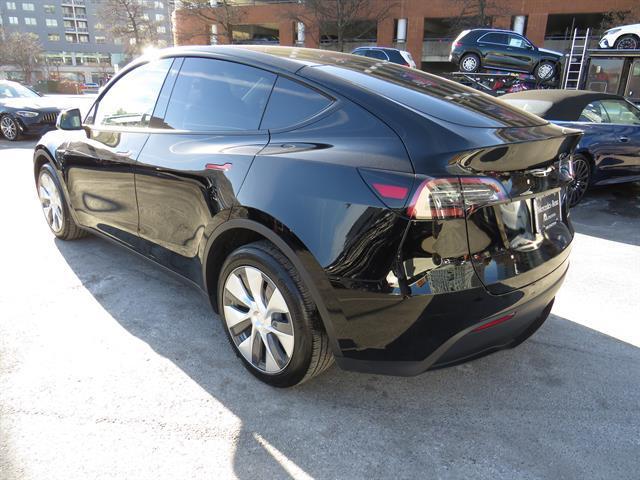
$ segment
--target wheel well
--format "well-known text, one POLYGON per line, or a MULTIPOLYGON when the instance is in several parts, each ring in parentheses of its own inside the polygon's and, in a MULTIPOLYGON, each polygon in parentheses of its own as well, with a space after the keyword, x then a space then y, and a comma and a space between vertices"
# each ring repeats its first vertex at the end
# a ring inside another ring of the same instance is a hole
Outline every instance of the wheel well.
POLYGON ((247 244, 262 240, 267 240, 264 236, 252 230, 238 227, 223 232, 218 238, 216 238, 209 251, 210 252, 206 260, 206 288, 212 305, 215 312, 219 314, 217 300, 217 290, 220 271, 224 262, 231 252, 240 247, 247 244))
POLYGON ((36 158, 34 162, 34 177, 37 181, 39 171, 42 166, 46 163, 50 163, 51 159, 50 157, 44 148, 36 148, 36 158))

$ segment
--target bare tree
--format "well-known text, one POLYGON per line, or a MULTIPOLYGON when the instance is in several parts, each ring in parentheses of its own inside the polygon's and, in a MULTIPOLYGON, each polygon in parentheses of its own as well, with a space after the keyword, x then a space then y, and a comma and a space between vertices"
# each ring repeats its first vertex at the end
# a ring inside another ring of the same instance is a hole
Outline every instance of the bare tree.
POLYGON ((152 46, 156 44, 158 39, 157 30, 159 23, 151 19, 146 12, 146 2, 142 0, 102 0, 102 5, 98 13, 100 19, 114 38, 118 38, 122 40, 125 45, 126 53, 132 57, 139 55, 147 46, 152 46))
POLYGON ((18 67, 22 71, 26 83, 31 83, 31 77, 39 58, 43 52, 43 48, 39 41, 38 36, 33 33, 14 32, 6 36, 4 41, 0 42, 0 63, 18 67))
POLYGON ((609 11, 604 14, 601 27, 602 31, 615 27, 629 24, 640 23, 640 4, 638 4, 625 11, 609 11))
MULTIPOLYGON (((233 43, 233 26, 241 23, 244 17, 244 13, 241 8, 232 0, 220 0, 216 1, 206 0, 180 0, 181 10, 196 18, 202 20, 208 24, 215 24, 219 27, 217 33, 211 33, 212 38, 214 43, 220 43, 219 40, 224 39, 225 43, 233 43)), ((188 32, 180 32, 182 37, 188 36, 188 32)))
POLYGON ((494 17, 499 15, 503 16, 509 14, 504 11, 504 6, 496 0, 454 0, 459 6, 459 13, 456 19, 456 24, 457 28, 475 28, 492 27, 494 17))
POLYGON ((371 32, 378 22, 388 17, 390 11, 397 6, 397 2, 391 0, 382 2, 374 0, 300 0, 301 6, 290 9, 290 17, 297 22, 301 22, 307 26, 317 25, 321 33, 331 30, 335 33, 338 51, 344 51, 346 36, 350 33, 352 38, 359 38, 371 32))

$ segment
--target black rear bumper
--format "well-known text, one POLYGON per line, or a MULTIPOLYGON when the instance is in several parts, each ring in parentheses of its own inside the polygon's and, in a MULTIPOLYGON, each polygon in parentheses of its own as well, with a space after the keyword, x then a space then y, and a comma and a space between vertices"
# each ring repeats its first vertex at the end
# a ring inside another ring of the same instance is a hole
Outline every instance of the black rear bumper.
POLYGON ((425 314, 419 318, 397 338, 381 349, 342 349, 343 356, 336 358, 338 365, 344 369, 362 372, 403 376, 413 376, 431 369, 444 367, 471 360, 502 349, 515 347, 534 333, 544 322, 548 316, 555 296, 564 279, 569 263, 565 256, 565 261, 552 272, 537 281, 515 291, 500 295, 493 295, 483 289, 474 290, 473 302, 469 303, 469 292, 459 292, 436 295, 444 299, 443 306, 450 302, 450 307, 445 307, 439 315, 433 309, 433 300, 426 302, 425 314), (514 313, 512 318, 485 329, 477 330, 481 326, 514 313), (466 302, 459 311, 455 308, 460 302, 466 302), (489 311, 493 311, 492 315, 484 315, 489 311), (428 332, 440 334, 435 337, 428 332), (414 358, 402 359, 408 355, 414 358), (395 344, 403 350, 397 349, 395 344))

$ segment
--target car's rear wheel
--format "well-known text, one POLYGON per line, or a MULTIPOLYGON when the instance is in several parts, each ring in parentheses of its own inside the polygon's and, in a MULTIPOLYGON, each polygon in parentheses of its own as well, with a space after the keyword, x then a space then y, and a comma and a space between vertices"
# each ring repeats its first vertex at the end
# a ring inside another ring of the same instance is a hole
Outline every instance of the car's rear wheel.
POLYGON ((534 75, 538 81, 548 81, 554 78, 556 71, 556 67, 554 63, 548 61, 544 61, 537 65, 534 71, 534 75))
POLYGON ((481 66, 480 59, 477 54, 470 53, 466 53, 468 54, 463 55, 460 61, 460 70, 464 72, 471 73, 477 72, 481 66))
POLYGON ((43 213, 51 231, 58 238, 65 240, 72 240, 87 236, 86 232, 77 226, 75 222, 71 216, 59 183, 51 165, 47 163, 40 168, 37 181, 37 190, 43 213))
POLYGON ((315 305, 295 268, 285 256, 269 242, 261 241, 238 248, 230 254, 222 268, 218 284, 218 305, 227 336, 236 353, 250 372, 265 383, 278 387, 289 387, 305 381, 324 371, 332 362, 333 358, 329 348, 328 338, 322 327, 315 305))
POLYGON ((5 115, 0 118, 0 130, 5 138, 10 141, 15 141, 19 138, 20 134, 20 130, 18 125, 15 119, 8 115, 5 115))
POLYGON ((636 49, 640 48, 640 40, 637 36, 633 35, 623 35, 617 39, 614 45, 614 49, 636 49))
POLYGON ((589 186, 591 179, 591 165, 587 158, 579 154, 574 156, 573 161, 574 179, 572 183, 567 187, 568 203, 570 207, 577 205, 583 198, 589 186))

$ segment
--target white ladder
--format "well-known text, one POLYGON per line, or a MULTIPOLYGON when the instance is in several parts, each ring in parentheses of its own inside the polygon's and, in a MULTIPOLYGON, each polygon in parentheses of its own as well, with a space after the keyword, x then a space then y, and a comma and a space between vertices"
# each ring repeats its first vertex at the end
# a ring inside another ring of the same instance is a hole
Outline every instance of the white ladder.
POLYGON ((579 89, 581 79, 584 66, 586 62, 586 54, 589 41, 590 29, 587 29, 584 36, 578 34, 578 29, 576 28, 573 33, 570 54, 566 62, 563 88, 575 90, 579 89))

